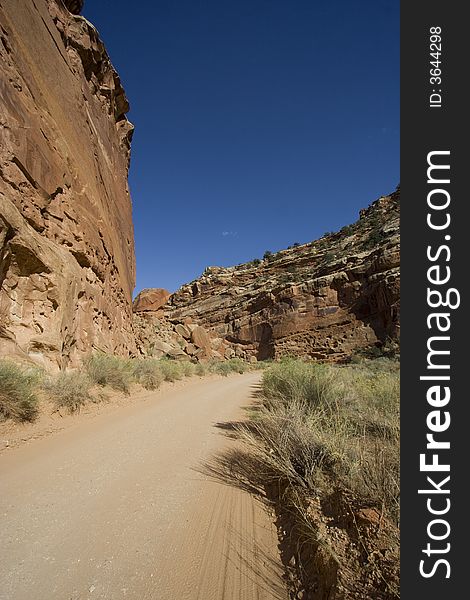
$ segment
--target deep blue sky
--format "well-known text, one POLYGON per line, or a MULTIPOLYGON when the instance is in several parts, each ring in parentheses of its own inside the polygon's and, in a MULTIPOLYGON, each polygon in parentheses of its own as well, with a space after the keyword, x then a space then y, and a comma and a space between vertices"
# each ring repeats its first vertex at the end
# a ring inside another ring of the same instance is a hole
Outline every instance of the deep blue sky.
POLYGON ((357 219, 359 209, 394 189, 399 181, 399 2, 375 0, 205 0, 86 0, 83 13, 98 29, 124 85, 131 105, 130 119, 135 125, 130 175, 137 257, 137 292, 144 287, 164 287, 172 291, 198 276, 209 265, 232 265, 262 256, 265 250, 275 251, 297 242, 307 242, 357 219))

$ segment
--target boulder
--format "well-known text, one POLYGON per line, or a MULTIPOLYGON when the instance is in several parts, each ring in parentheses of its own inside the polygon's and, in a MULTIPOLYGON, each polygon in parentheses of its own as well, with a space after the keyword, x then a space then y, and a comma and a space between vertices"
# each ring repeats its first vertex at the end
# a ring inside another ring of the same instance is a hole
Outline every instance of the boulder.
POLYGON ((224 356, 226 359, 230 359, 234 357, 235 357, 235 351, 233 348, 229 347, 225 349, 224 356))
POLYGON ((190 343, 188 343, 185 348, 186 353, 191 356, 197 355, 196 354, 198 349, 194 344, 190 343))
POLYGON ((181 324, 177 324, 175 327, 175 331, 182 337, 186 339, 190 339, 191 335, 190 331, 185 325, 181 324))
POLYGON ((169 356, 174 359, 179 360, 190 360, 190 356, 180 348, 172 348, 168 353, 169 356))
POLYGON ((143 290, 138 294, 133 303, 133 311, 136 312, 157 311, 163 307, 168 301, 171 295, 167 290, 160 288, 148 288, 143 290))
POLYGON ((164 354, 171 354, 169 353, 176 351, 175 347, 157 338, 152 342, 152 347, 154 351, 158 351, 164 354))
POLYGON ((210 337, 206 329, 200 326, 196 326, 191 333, 191 342, 197 347, 206 350, 210 355, 211 347, 211 342, 210 337))
POLYGON ((222 353, 224 352, 226 346, 226 342, 223 338, 217 337, 212 337, 211 340, 211 346, 213 349, 218 351, 222 353))

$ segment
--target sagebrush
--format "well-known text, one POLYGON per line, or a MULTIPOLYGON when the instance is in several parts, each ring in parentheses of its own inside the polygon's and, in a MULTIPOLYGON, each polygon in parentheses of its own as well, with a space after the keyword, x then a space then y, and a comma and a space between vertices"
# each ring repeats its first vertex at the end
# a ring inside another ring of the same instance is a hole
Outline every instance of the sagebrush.
POLYGON ((85 403, 95 399, 91 392, 92 382, 88 376, 84 373, 76 371, 70 372, 62 372, 55 376, 47 378, 43 386, 50 398, 58 408, 64 407, 71 412, 78 411, 85 403))
POLYGON ((102 387, 107 386, 125 393, 129 393, 130 386, 132 378, 132 366, 129 360, 120 357, 102 353, 95 353, 86 359, 84 363, 85 370, 93 383, 102 387))
POLYGON ((36 418, 38 411, 38 400, 36 392, 36 388, 38 377, 38 371, 32 369, 24 368, 6 360, 0 361, 0 417, 4 419, 11 419, 18 422, 25 421, 32 421, 36 418))

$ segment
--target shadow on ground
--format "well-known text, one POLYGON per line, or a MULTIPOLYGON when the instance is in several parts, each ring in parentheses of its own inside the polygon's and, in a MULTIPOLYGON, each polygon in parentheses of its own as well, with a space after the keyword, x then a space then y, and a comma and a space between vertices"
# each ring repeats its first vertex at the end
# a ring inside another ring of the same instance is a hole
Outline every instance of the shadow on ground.
MULTIPOLYGON (((240 428, 254 433, 257 427, 251 420, 244 420, 214 423, 214 427, 222 434, 234 441, 234 446, 212 456, 210 460, 203 463, 195 468, 196 472, 212 481, 225 486, 229 486, 250 494, 260 502, 264 510, 270 513, 270 519, 279 527, 272 504, 265 487, 268 476, 265 464, 255 456, 243 448, 241 442, 236 442, 240 437, 240 428)), ((241 563, 251 572, 253 582, 262 583, 263 590, 274 600, 287 600, 288 596, 284 560, 284 553, 278 539, 279 561, 275 560, 254 538, 246 539, 228 523, 227 530, 230 542, 231 557, 227 556, 228 560, 232 561, 238 570, 241 563)), ((252 415, 261 410, 261 386, 254 384, 252 390, 253 404, 242 407, 247 413, 252 415)))

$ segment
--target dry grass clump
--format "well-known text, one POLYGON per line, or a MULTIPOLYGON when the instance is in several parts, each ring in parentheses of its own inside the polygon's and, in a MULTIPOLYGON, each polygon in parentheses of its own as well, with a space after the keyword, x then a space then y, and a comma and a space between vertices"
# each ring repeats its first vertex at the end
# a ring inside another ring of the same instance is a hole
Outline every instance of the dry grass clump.
POLYGON ((102 353, 96 353, 87 358, 84 363, 84 367, 86 372, 93 383, 102 387, 107 386, 122 392, 128 394, 132 378, 132 366, 130 360, 115 356, 102 353))
POLYGON ((77 371, 71 372, 62 372, 55 376, 50 378, 44 382, 43 388, 54 403, 57 408, 65 408, 72 413, 79 410, 86 402, 95 400, 91 392, 92 382, 85 373, 77 371))
POLYGON ((265 372, 262 383, 263 393, 267 401, 288 406, 296 405, 302 406, 306 409, 328 405, 334 396, 332 383, 334 378, 334 371, 326 365, 317 365, 308 364, 296 359, 288 359, 275 364, 265 372))
POLYGON ((163 358, 158 361, 161 372, 165 381, 172 382, 182 379, 183 373, 182 362, 177 361, 165 358, 163 358))
POLYGON ((224 376, 228 376, 229 374, 236 373, 242 374, 250 369, 250 364, 238 358, 233 358, 228 360, 222 361, 214 361, 209 363, 208 366, 210 372, 224 376))
POLYGON ((180 365, 181 373, 182 371, 182 376, 186 377, 190 377, 195 374, 195 369, 196 365, 194 363, 187 361, 181 361, 180 365))
POLYGON ((194 365, 194 374, 198 376, 204 376, 207 374, 207 370, 206 366, 202 363, 199 363, 198 361, 198 363, 194 365))
POLYGON ((38 411, 37 405, 38 401, 35 390, 39 377, 39 372, 31 369, 23 368, 3 359, 0 363, 0 418, 5 419, 11 419, 18 422, 27 421, 32 421, 36 418, 38 411))
POLYGON ((365 360, 346 366, 319 365, 291 359, 273 365, 264 372, 260 390, 261 404, 253 409, 250 422, 231 424, 245 443, 245 450, 235 449, 221 455, 205 467, 205 472, 215 478, 259 495, 273 504, 281 528, 282 556, 290 576, 294 597, 317 597, 319 593, 330 598, 376 598, 391 600, 399 597, 399 374, 396 362, 388 360, 373 361, 365 360))
POLYGON ((148 390, 154 390, 159 388, 164 379, 164 376, 160 368, 159 361, 154 359, 136 359, 132 361, 132 375, 134 380, 148 390))
POLYGON ((271 480, 283 480, 315 492, 325 477, 349 489, 366 503, 377 507, 397 524, 399 518, 399 374, 392 365, 378 369, 366 363, 345 367, 311 364, 296 360, 288 360, 273 366, 264 373, 262 383, 263 406, 254 421, 240 429, 241 435, 262 464, 271 480))

